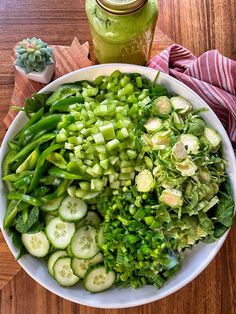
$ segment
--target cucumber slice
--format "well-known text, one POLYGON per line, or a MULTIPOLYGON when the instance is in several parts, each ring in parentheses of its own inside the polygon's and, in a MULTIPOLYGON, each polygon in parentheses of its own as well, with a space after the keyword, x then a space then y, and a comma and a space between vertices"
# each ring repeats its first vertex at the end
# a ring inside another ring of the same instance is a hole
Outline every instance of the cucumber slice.
POLYGON ((68 196, 62 202, 59 208, 59 215, 64 219, 68 221, 77 221, 81 219, 86 215, 87 211, 87 204, 79 198, 68 196))
POLYGON ((46 227, 46 233, 49 240, 54 247, 60 249, 65 249, 70 243, 72 237, 75 231, 75 224, 73 223, 69 223, 64 221, 59 217, 55 217, 50 221, 46 227))
POLYGON ((89 225, 90 225, 96 228, 99 224, 100 226, 101 220, 97 213, 93 211, 88 211, 86 217, 82 219, 82 220, 77 223, 76 222, 76 227, 78 228, 82 226, 89 225))
POLYGON ((73 271, 70 265, 71 265, 71 258, 69 257, 60 257, 55 263, 53 267, 53 269, 54 277, 59 284, 66 287, 72 286, 78 282, 79 280, 79 278, 78 277, 74 275, 73 271))
POLYGON ((60 205, 63 198, 64 197, 60 197, 58 198, 57 198, 53 200, 49 201, 45 203, 40 207, 43 211, 48 212, 54 211, 58 209, 60 205))
POLYGON ((107 273, 105 266, 104 266, 100 264, 99 265, 91 266, 93 267, 89 268, 85 275, 84 284, 85 289, 89 291, 94 293, 99 292, 101 292, 108 289, 114 284, 116 277, 115 273, 112 271, 108 271, 107 273))
POLYGON ((100 249, 102 249, 102 245, 104 244, 104 226, 102 225, 101 224, 97 232, 96 239, 97 244, 100 249))
POLYGON ((73 255, 71 251, 71 245, 68 245, 68 246, 66 250, 67 254, 69 257, 73 257, 73 255))
POLYGON ((89 259, 93 257, 98 253, 99 249, 96 243, 96 230, 94 227, 90 226, 85 226, 80 228, 75 232, 71 241, 71 251, 74 256, 78 258, 85 259, 89 259))
POLYGON ((89 267, 94 265, 103 261, 103 256, 100 252, 91 259, 81 259, 75 258, 77 257, 72 258, 71 267, 75 275, 76 275, 81 278, 84 278, 86 272, 89 267))
POLYGON ((30 234, 24 233, 22 235, 22 241, 27 251, 32 255, 36 257, 43 257, 47 255, 49 251, 50 247, 50 244, 47 238, 45 233, 42 231, 39 232, 30 234))
POLYGON ((50 275, 54 277, 54 275, 53 268, 55 263, 60 257, 64 257, 68 255, 67 254, 66 251, 60 250, 61 251, 57 251, 50 255, 49 259, 48 260, 48 270, 50 274, 50 275))
POLYGON ((56 217, 50 214, 46 214, 45 217, 45 223, 46 225, 54 218, 56 217))

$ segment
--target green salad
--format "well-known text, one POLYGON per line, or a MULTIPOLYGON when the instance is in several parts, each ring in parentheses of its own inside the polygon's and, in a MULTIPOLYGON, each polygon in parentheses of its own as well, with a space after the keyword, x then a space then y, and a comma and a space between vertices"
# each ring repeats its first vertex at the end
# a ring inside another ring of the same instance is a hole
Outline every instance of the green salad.
POLYGON ((234 203, 229 182, 225 170, 220 134, 204 122, 200 115, 205 109, 193 109, 189 101, 179 95, 171 95, 166 88, 135 73, 127 74, 116 71, 109 76, 99 76, 93 81, 80 81, 62 85, 52 94, 35 94, 25 102, 24 110, 29 119, 25 125, 8 144, 9 148, 2 165, 3 179, 6 186, 8 203, 4 220, 4 228, 8 230, 15 245, 20 251, 19 257, 26 253, 45 260, 48 266, 48 272, 61 286, 71 286, 83 279, 85 289, 91 292, 101 292, 115 285, 138 287, 149 284, 159 288, 180 269, 186 249, 191 248, 200 241, 211 242, 220 238, 233 223, 234 203))

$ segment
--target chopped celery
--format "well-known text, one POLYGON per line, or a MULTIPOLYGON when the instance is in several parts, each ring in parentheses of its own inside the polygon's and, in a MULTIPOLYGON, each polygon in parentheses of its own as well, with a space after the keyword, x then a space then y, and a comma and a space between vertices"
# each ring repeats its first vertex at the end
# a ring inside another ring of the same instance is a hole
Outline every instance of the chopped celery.
POLYGON ((102 191, 104 187, 104 183, 103 180, 99 179, 92 179, 91 182, 91 189, 92 191, 96 191, 100 192, 102 191))
POLYGON ((115 134, 114 127, 112 123, 108 123, 110 124, 103 125, 99 127, 99 129, 103 135, 106 140, 110 140, 115 138, 115 134))
POLYGON ((102 133, 97 133, 93 135, 94 140, 96 144, 104 144, 105 142, 104 138, 102 133))
POLYGON ((74 184, 72 187, 72 185, 68 187, 67 190, 68 195, 72 197, 75 197, 76 193, 76 187, 74 184))
POLYGON ((92 171, 94 174, 94 176, 101 176, 103 172, 103 171, 102 167, 98 164, 96 164, 92 167, 92 171))
POLYGON ((64 149, 73 150, 74 146, 74 145, 68 142, 66 142, 64 147, 66 148, 64 149))
POLYGON ((81 190, 86 191, 90 190, 90 183, 88 182, 79 182, 79 187, 80 185, 81 190))
POLYGON ((125 96, 132 93, 134 89, 133 85, 130 83, 126 84, 122 89, 118 90, 118 94, 117 92, 118 97, 122 98, 120 97, 125 96))
POLYGON ((107 149, 110 151, 114 150, 114 149, 118 148, 118 147, 120 143, 121 142, 117 139, 114 139, 110 141, 106 144, 107 149))
POLYGON ((103 169, 107 170, 105 169, 108 169, 109 165, 109 160, 107 159, 102 160, 100 161, 100 165, 103 169))

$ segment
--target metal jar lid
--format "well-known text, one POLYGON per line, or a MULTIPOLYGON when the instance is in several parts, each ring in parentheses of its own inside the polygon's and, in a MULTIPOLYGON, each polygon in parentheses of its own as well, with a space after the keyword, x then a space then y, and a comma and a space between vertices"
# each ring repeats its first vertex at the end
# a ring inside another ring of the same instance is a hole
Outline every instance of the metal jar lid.
POLYGON ((96 0, 99 5, 105 10, 111 13, 116 14, 122 15, 125 14, 129 14, 141 8, 148 0, 96 0))

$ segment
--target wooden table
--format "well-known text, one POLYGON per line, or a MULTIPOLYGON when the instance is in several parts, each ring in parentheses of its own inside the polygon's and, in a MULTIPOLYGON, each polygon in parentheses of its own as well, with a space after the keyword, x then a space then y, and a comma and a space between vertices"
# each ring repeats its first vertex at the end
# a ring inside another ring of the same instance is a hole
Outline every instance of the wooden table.
MULTIPOLYGON (((162 300, 146 305, 129 309, 117 310, 110 310, 94 309, 69 302, 52 294, 37 284, 18 266, 0 234, 0 314, 40 314, 73 313, 94 314, 103 313, 116 314, 120 313, 139 314, 143 313, 154 314, 173 314, 177 313, 186 314, 190 313, 225 314, 235 313, 236 303, 236 252, 235 248, 236 226, 230 231, 228 238, 217 256, 203 273, 191 283, 176 293, 162 300)), ((0 122, 8 110, 14 81, 14 76, 10 58, 10 51, 17 41, 28 36, 37 36, 52 44, 69 45, 75 35, 82 43, 90 38, 87 20, 85 14, 83 0, 0 0, 0 122)), ((217 48, 223 54, 236 60, 236 5, 235 0, 159 0, 159 7, 160 11, 157 30, 152 53, 154 55, 174 41, 185 46, 198 55, 207 50, 217 48)), ((4 136, 5 130, 1 127, 0 134, 0 142, 4 136)))

